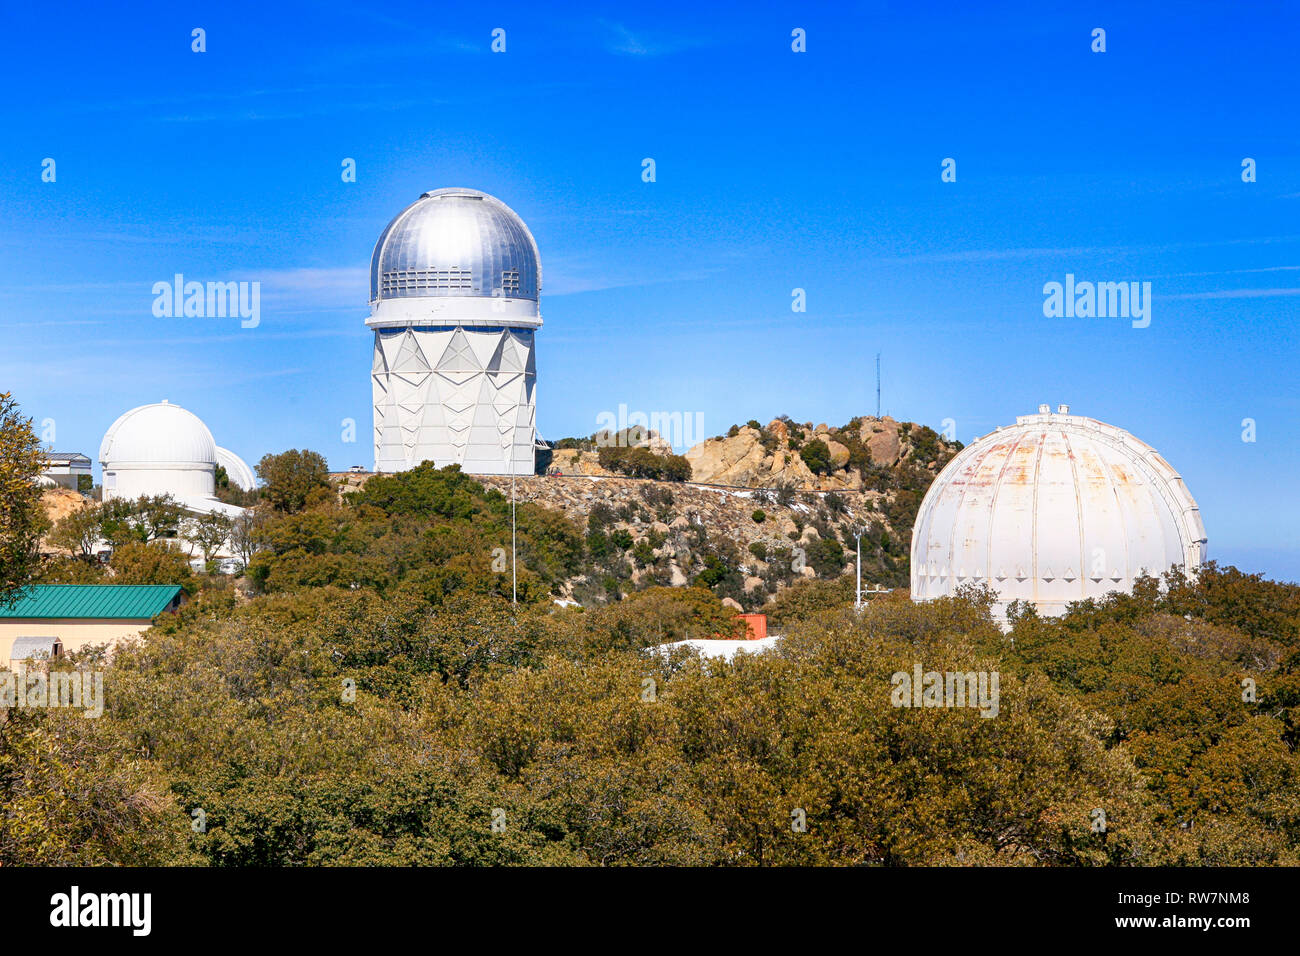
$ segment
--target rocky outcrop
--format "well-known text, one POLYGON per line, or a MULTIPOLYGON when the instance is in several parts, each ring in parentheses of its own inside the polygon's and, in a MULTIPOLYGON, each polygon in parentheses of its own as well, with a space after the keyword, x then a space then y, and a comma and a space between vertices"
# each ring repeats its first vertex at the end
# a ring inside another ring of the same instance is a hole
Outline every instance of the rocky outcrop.
MULTIPOLYGON (((777 418, 761 430, 750 427, 739 428, 734 435, 706 440, 687 451, 685 456, 692 467, 692 479, 697 482, 742 487, 768 488, 788 484, 799 490, 832 491, 854 491, 863 488, 862 477, 857 468, 850 468, 851 449, 833 436, 837 433, 825 424, 798 426, 777 418), (814 474, 797 449, 813 439, 823 442, 830 452, 831 469, 828 474, 814 474)), ((862 420, 863 444, 874 442, 878 454, 889 457, 888 464, 893 465, 899 457, 898 423, 891 419, 877 420, 862 420), (867 422, 876 423, 874 429, 867 422)))
POLYGON ((604 476, 612 476, 613 473, 601 467, 596 453, 583 451, 576 449, 561 449, 554 452, 549 466, 563 475, 604 476))
POLYGON ((888 416, 882 418, 864 417, 859 420, 859 439, 868 449, 872 463, 891 467, 899 463, 902 447, 900 423, 888 416))
MULTIPOLYGON (((841 428, 775 419, 761 429, 748 426, 740 427, 726 437, 709 438, 685 452, 695 482, 742 488, 773 488, 785 484, 802 491, 855 491, 864 488, 863 475, 851 462, 853 444, 864 446, 871 465, 893 468, 908 459, 911 447, 908 437, 913 426, 886 416, 879 418, 864 415, 841 428), (829 451, 831 468, 827 474, 814 474, 798 451, 814 439, 823 442, 829 451)), ((611 476, 615 474, 601 467, 597 451, 568 448, 554 451, 550 467, 564 476, 611 476)), ((654 432, 648 432, 638 443, 659 454, 672 454, 671 445, 654 432)))
POLYGON ((766 444, 762 432, 749 427, 740 428, 732 437, 708 439, 686 452, 685 457, 692 467, 692 480, 703 483, 755 488, 772 488, 786 483, 800 490, 857 490, 861 488, 860 475, 843 470, 849 459, 849 450, 838 443, 828 442, 837 471, 829 475, 814 475, 797 451, 788 447, 790 433, 784 422, 776 421, 768 426, 766 444))
POLYGON ((696 481, 745 487, 763 487, 763 478, 771 469, 770 457, 760 441, 760 432, 745 426, 734 437, 710 439, 688 450, 685 455, 692 468, 692 478, 696 481))

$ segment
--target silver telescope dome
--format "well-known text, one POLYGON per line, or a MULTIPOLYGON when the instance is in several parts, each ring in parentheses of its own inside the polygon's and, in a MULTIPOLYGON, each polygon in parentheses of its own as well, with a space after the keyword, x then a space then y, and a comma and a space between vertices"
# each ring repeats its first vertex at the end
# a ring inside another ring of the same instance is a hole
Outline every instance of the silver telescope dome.
POLYGON ((541 286, 541 266, 536 242, 522 219, 503 202, 481 191, 464 188, 445 188, 427 192, 399 213, 382 232, 372 255, 370 278, 370 300, 372 307, 384 300, 415 298, 490 298, 537 301, 541 286))

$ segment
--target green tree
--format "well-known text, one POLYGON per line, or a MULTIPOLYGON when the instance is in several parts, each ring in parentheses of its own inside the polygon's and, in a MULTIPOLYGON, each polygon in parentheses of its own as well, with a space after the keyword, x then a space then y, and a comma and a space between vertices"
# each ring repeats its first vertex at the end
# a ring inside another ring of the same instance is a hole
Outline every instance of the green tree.
POLYGON ((211 512, 192 516, 184 520, 181 531, 184 539, 199 549, 206 564, 230 540, 235 522, 228 516, 220 512, 211 512))
POLYGON ((230 541, 236 555, 242 562, 246 569, 259 545, 259 535, 263 522, 263 513, 255 508, 248 508, 233 519, 230 537, 230 541))
POLYGON ((42 461, 40 442, 31 427, 31 419, 23 417, 9 392, 0 393, 0 602, 4 601, 16 590, 21 588, 31 580, 39 563, 38 547, 41 536, 50 526, 41 504, 42 491, 37 483, 42 461))
POLYGON ((314 491, 331 491, 328 467, 324 457, 314 451, 293 449, 282 453, 265 455, 256 466, 256 474, 264 482, 263 494, 275 510, 283 512, 294 513, 301 511, 306 507, 314 491))
POLYGON ((47 537, 47 543, 85 558, 91 557, 96 543, 102 538, 102 510, 100 506, 92 504, 72 511, 57 522, 47 537))
POLYGON ((109 565, 114 573, 112 583, 119 584, 157 584, 180 585, 189 593, 194 593, 197 587, 187 556, 170 545, 158 542, 150 543, 128 541, 114 549, 109 565))
POLYGON ((100 531, 103 538, 115 547, 133 541, 146 543, 164 538, 174 538, 178 536, 184 512, 179 503, 171 495, 162 494, 131 499, 115 498, 103 503, 99 510, 100 531))

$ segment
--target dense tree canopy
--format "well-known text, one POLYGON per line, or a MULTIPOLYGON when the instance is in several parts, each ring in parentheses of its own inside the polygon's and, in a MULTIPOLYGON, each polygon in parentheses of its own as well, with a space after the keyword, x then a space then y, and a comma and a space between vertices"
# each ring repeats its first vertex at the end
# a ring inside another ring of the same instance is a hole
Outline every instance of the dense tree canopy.
MULTIPOLYGON (((989 620, 987 593, 914 605, 900 592, 854 614, 847 580, 799 584, 786 591, 772 620, 787 637, 777 653, 721 661, 644 650, 670 641, 736 632, 736 618, 703 588, 657 588, 597 609, 519 606, 468 578, 450 589, 300 586, 239 603, 229 592, 208 591, 112 662, 107 714, 93 729, 100 760, 77 785, 108 796, 137 791, 139 814, 77 824, 125 830, 108 842, 78 839, 86 851, 58 858, 131 862, 196 858, 218 865, 363 864, 1023 864, 1293 863, 1300 859, 1300 760, 1295 751, 1295 708, 1300 695, 1293 589, 1211 566, 1195 583, 1172 576, 1165 589, 1078 606, 1059 621, 1019 614, 1009 635, 989 620), (926 670, 999 673, 1000 701, 996 718, 968 709, 894 707, 889 679, 921 663, 926 670), (202 833, 183 826, 198 810, 206 822, 202 833), (1258 685, 1255 700, 1242 699, 1246 676, 1258 685)), ((77 723, 41 718, 0 742, 0 778, 39 791, 26 798, 25 825, 61 834, 69 823, 43 793, 83 745, 77 723)), ((10 817, 0 833, 11 859, 46 859, 18 834, 10 817)))

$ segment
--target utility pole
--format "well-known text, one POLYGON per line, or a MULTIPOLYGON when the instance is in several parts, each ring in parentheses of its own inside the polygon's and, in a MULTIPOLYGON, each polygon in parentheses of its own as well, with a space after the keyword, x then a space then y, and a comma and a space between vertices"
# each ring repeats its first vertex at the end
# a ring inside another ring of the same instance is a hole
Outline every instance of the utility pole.
POLYGON ((856 553, 857 557, 856 564, 857 577, 855 595, 855 611, 860 612, 862 607, 861 557, 861 538, 867 528, 861 527, 855 532, 856 546, 856 553))
POLYGON ((508 445, 503 436, 503 453, 508 457, 511 479, 511 540, 512 606, 517 604, 516 536, 516 478, 517 468, 513 455, 513 431, 508 445))
POLYGON ((512 455, 511 470, 511 476, 512 480, 511 487, 512 492, 511 497, 512 548, 511 560, 512 572, 512 605, 517 605, 517 576, 516 553, 516 494, 515 489, 517 468, 512 455))

